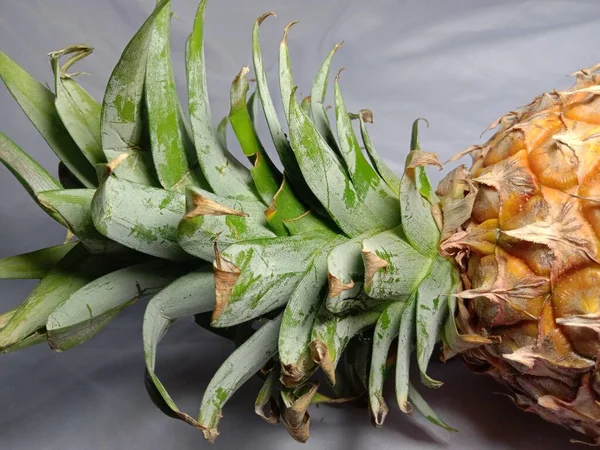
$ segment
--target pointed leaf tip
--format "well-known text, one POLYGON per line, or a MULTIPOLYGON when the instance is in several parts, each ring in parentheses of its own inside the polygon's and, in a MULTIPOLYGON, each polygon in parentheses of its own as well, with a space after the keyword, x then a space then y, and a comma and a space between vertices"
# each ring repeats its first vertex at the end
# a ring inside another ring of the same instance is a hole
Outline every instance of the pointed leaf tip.
POLYGON ((265 13, 258 18, 256 19, 256 23, 260 26, 269 16, 277 17, 276 13, 274 11, 270 11, 265 13))
POLYGON ((359 112, 360 117, 364 122, 369 123, 374 123, 373 113, 371 110, 367 109, 361 109, 359 112))
POLYGON ((287 43, 287 38, 289 31, 293 25, 297 24, 299 21, 297 20, 293 20, 288 23, 284 29, 284 32, 283 37, 281 42, 283 46, 284 45, 287 43))

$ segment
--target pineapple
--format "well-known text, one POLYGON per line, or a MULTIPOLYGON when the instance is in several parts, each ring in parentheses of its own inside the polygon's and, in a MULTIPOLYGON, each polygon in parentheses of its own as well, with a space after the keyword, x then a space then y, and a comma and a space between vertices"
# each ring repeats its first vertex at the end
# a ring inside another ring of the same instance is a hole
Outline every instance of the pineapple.
POLYGON ((427 165, 442 167, 435 154, 421 152, 415 120, 404 174, 398 178, 378 156, 368 135, 371 111, 347 112, 337 74, 334 85, 335 133, 324 105, 335 45, 314 78, 310 96, 298 102, 286 40, 294 21, 284 28, 279 57, 283 121, 277 113, 265 74, 259 40, 260 25, 274 13, 258 17, 252 32, 252 56, 256 90, 251 94, 245 66, 232 81, 229 114, 214 129, 207 93, 203 45, 205 0, 201 0, 186 50, 189 117, 184 113, 176 92, 170 58, 170 0, 162 0, 125 49, 110 78, 101 105, 82 88, 69 68, 93 49, 79 44, 49 54, 55 80, 53 91, 40 84, 0 51, 0 78, 60 160, 57 180, 0 132, 0 159, 47 214, 67 228, 67 240, 63 244, 0 260, 0 277, 41 279, 22 306, 0 315, 0 351, 9 352, 45 342, 56 351, 65 351, 90 339, 131 303, 149 298, 144 318, 143 337, 147 389, 154 403, 168 416, 185 421, 214 442, 225 403, 253 374, 264 379, 254 410, 269 423, 282 423, 293 438, 304 443, 309 438, 310 404, 367 400, 373 425, 381 427, 389 410, 382 394, 385 378, 394 377, 397 402, 405 414, 415 409, 446 430, 453 430, 428 406, 409 378, 409 367, 414 349, 421 383, 433 389, 442 385, 428 375, 427 367, 438 341, 443 339, 445 359, 460 353, 473 370, 489 373, 513 390, 517 405, 599 441, 595 362, 599 340, 594 325, 598 314, 593 290, 598 253, 595 142, 596 69, 579 71, 574 89, 545 95, 499 120, 500 129, 487 144, 467 150, 475 159, 470 170, 460 165, 433 190, 424 171, 427 165), (180 410, 155 372, 158 344, 174 321, 193 316, 198 325, 230 339, 236 347, 209 382, 196 417, 180 410), (255 130, 261 108, 280 164, 268 153, 255 130), (225 134, 230 125, 249 164, 245 166, 230 153, 225 134), (320 370, 331 388, 314 378, 320 370))
POLYGON ((486 144, 469 149, 474 161, 470 170, 452 174, 445 184, 466 187, 469 219, 441 244, 443 252, 454 255, 461 270, 464 290, 458 294, 457 324, 460 331, 466 335, 454 349, 449 345, 448 352, 461 351, 467 364, 476 371, 490 374, 513 391, 515 403, 526 411, 535 412, 547 420, 564 425, 588 435, 600 443, 600 407, 597 402, 599 389, 596 361, 600 346, 598 322, 600 307, 595 278, 599 270, 599 210, 597 191, 599 185, 597 140, 600 122, 597 114, 599 73, 595 67, 575 73, 576 83, 571 89, 543 94, 528 105, 504 116, 494 125, 500 128, 486 144), (481 339, 488 341, 478 346, 481 339))

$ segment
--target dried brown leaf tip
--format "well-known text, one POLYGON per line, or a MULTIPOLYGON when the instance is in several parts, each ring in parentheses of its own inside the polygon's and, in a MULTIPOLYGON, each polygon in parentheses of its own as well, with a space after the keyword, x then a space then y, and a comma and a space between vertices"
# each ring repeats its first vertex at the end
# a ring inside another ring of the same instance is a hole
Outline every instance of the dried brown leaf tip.
POLYGON ((283 45, 287 45, 287 38, 290 30, 292 26, 298 23, 298 20, 293 20, 288 23, 284 29, 284 32, 283 37, 281 43, 283 45))
POLYGON ((418 150, 412 150, 409 154, 407 164, 407 169, 413 169, 417 167, 424 166, 428 166, 428 165, 437 167, 442 171, 443 167, 442 163, 439 161, 437 153, 426 152, 418 150))
POLYGON ((328 282, 329 286, 328 297, 331 298, 337 297, 346 291, 353 288, 355 284, 351 279, 349 283, 345 283, 341 280, 330 273, 328 273, 328 282))
POLYGON ((234 286, 241 273, 238 267, 230 261, 224 258, 219 251, 217 241, 214 245, 215 251, 215 258, 213 262, 213 269, 215 281, 216 300, 212 315, 212 322, 216 321, 220 316, 227 305, 234 286))
POLYGON ((227 215, 231 215, 243 217, 247 217, 248 214, 238 210, 224 206, 194 191, 191 195, 191 205, 189 205, 190 201, 188 197, 188 213, 182 218, 186 219, 190 219, 195 217, 208 215, 212 216, 227 215))
POLYGON ((307 442, 309 437, 310 417, 308 413, 308 409, 319 387, 318 383, 313 383, 300 387, 292 391, 282 392, 282 397, 284 406, 282 416, 282 420, 290 435, 297 441, 303 443, 307 442))
POLYGON ((129 157, 131 155, 128 153, 123 153, 118 156, 106 164, 106 174, 109 175, 113 174, 119 165, 123 163, 123 161, 129 157))
POLYGON ((256 21, 256 23, 260 26, 269 16, 277 17, 275 12, 273 11, 269 11, 271 12, 267 12, 260 16, 256 21))
POLYGON ((361 120, 365 122, 366 123, 372 123, 374 122, 374 118, 373 113, 371 110, 367 109, 360 109, 359 113, 361 120))
POLYGON ((437 193, 441 197, 443 222, 442 231, 442 240, 449 238, 453 234, 461 230, 462 225, 468 222, 471 218, 476 197, 479 190, 477 184, 472 180, 469 172, 463 164, 444 177, 438 186, 437 193))
POLYGON ((320 366, 327 378, 331 385, 335 385, 336 379, 335 370, 333 366, 333 362, 329 351, 326 343, 319 340, 315 340, 310 343, 310 351, 312 359, 320 366))
POLYGON ((372 284, 373 278, 378 271, 382 269, 386 269, 388 267, 389 263, 385 260, 370 250, 366 249, 363 244, 362 255, 365 267, 365 286, 368 287, 372 284))

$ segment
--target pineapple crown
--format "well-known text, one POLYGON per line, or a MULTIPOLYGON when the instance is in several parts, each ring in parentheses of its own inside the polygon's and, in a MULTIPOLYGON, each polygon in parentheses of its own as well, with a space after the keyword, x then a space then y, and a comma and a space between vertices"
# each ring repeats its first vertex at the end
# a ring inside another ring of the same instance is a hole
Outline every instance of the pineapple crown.
POLYGON ((267 83, 259 42, 259 27, 273 12, 257 18, 252 33, 252 57, 257 90, 249 96, 248 68, 243 68, 231 84, 229 115, 214 129, 207 94, 203 41, 205 0, 200 3, 186 49, 189 119, 184 113, 176 92, 170 57, 170 0, 162 0, 126 47, 109 80, 102 104, 95 101, 77 82, 70 66, 93 52, 90 46, 77 45, 49 54, 55 80, 53 93, 0 51, 0 78, 60 160, 57 180, 1 132, 0 159, 44 211, 69 230, 64 244, 0 260, 0 277, 42 280, 20 307, 0 315, 0 347, 4 353, 47 341, 54 350, 64 351, 86 341, 135 300, 151 296, 144 315, 143 338, 148 392, 159 409, 202 430, 207 440, 214 441, 223 405, 245 381, 258 372, 265 382, 256 399, 256 412, 271 424, 282 420, 292 437, 304 442, 308 437, 310 403, 347 401, 366 395, 374 424, 381 427, 388 410, 382 394, 384 379, 395 373, 396 397, 403 412, 410 413, 413 405, 435 424, 452 431, 425 402, 408 379, 413 348, 423 384, 434 389, 442 385, 427 374, 428 362, 441 335, 449 351, 483 344, 486 338, 460 336, 454 323, 459 275, 452 261, 438 252, 439 242, 460 221, 465 201, 454 177, 445 181, 445 198, 441 203, 425 175, 424 165, 441 166, 435 155, 420 151, 416 120, 404 175, 398 178, 376 153, 366 126, 374 120, 369 110, 348 114, 337 74, 334 85, 335 134, 324 106, 332 58, 341 45, 334 46, 317 73, 309 97, 297 101, 286 38, 294 21, 285 28, 279 54, 281 95, 287 135, 277 114, 267 83), (205 392, 197 419, 179 410, 154 371, 158 343, 175 320, 194 315, 199 325, 232 339, 237 347, 216 373, 205 392), (255 131, 261 107, 280 163, 273 161, 255 131), (230 124, 251 167, 247 168, 229 152, 225 135, 230 124), (320 368, 334 390, 325 396, 313 375, 320 368), (364 151, 355 134, 353 120, 358 122, 364 151), (397 337, 397 351, 389 351, 397 337))

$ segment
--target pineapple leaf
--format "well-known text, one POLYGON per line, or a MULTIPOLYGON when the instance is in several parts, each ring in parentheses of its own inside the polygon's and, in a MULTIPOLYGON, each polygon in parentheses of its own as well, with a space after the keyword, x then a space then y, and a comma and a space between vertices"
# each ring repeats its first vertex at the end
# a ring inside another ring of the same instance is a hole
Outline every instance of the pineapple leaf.
POLYGON ((285 179, 284 179, 278 190, 275 194, 270 205, 265 212, 265 216, 269 224, 278 235, 283 236, 290 234, 295 235, 318 230, 325 232, 331 231, 327 225, 320 219, 306 210, 302 203, 298 200, 294 193, 285 179))
MULTIPOLYGON (((0 260, 0 279, 41 279, 51 270, 55 267, 58 262, 77 244, 75 243, 67 243, 1 259, 0 260)), ((0 329, 3 325, 1 319, 0 321, 0 329)))
POLYGON ((274 319, 267 322, 259 329, 245 342, 230 355, 217 371, 208 386, 203 397, 198 419, 198 423, 202 427, 204 436, 209 442, 213 442, 218 435, 217 426, 222 414, 222 408, 234 392, 250 378, 277 353, 278 336, 281 322, 281 314, 274 319))
POLYGON ((149 302, 144 315, 143 332, 144 355, 146 366, 146 388, 154 403, 168 416, 182 420, 198 428, 197 421, 179 409, 155 373, 157 346, 172 324, 179 318, 210 311, 214 305, 214 278, 212 272, 209 268, 202 268, 191 272, 178 278, 155 295, 149 302))
POLYGON ((342 156, 335 137, 331 129, 331 127, 324 104, 326 97, 328 79, 329 79, 331 63, 334 55, 341 47, 343 43, 342 41, 334 46, 322 64, 313 82, 311 92, 311 103, 312 115, 316 128, 331 148, 336 154, 342 156))
POLYGON ((0 51, 0 77, 6 85, 9 91, 55 154, 59 157, 86 187, 93 187, 97 185, 96 176, 93 166, 88 162, 71 137, 62 122, 56 108, 54 94, 43 85, 37 81, 4 53, 0 51))
POLYGON ((48 340, 46 334, 44 330, 39 330, 35 332, 16 343, 0 350, 0 354, 5 354, 17 351, 34 346, 40 344, 44 343, 48 340))
POLYGON ((294 153, 279 121, 270 92, 265 71, 260 47, 259 34, 260 25, 270 16, 275 14, 270 12, 263 15, 256 20, 253 28, 252 37, 252 53, 254 69, 257 83, 257 89, 268 128, 274 145, 284 169, 285 176, 289 181, 294 190, 307 206, 313 211, 327 218, 327 214, 320 203, 312 192, 304 178, 294 155, 294 153))
POLYGON ((5 135, 0 132, 0 160, 16 178, 39 206, 54 219, 63 225, 67 226, 62 217, 41 203, 38 197, 39 192, 62 189, 62 186, 41 166, 5 135))
POLYGON ((309 118, 314 124, 314 120, 312 112, 311 101, 311 96, 307 96, 302 99, 300 107, 309 118))
POLYGON ((255 127, 258 119, 258 112, 260 100, 258 99, 258 95, 255 89, 248 98, 246 107, 247 107, 249 117, 251 121, 255 127))
POLYGON ((115 263, 101 256, 90 256, 82 245, 78 244, 72 249, 67 254, 40 282, 32 291, 4 327, 0 331, 0 350, 18 343, 45 326, 47 319, 51 312, 74 292, 96 278, 116 268, 115 263))
POLYGON ((415 327, 416 294, 413 294, 407 301, 403 312, 400 319, 398 338, 398 345, 396 363, 395 382, 396 398, 401 411, 409 415, 412 411, 412 407, 408 400, 409 386, 410 385, 409 376, 410 359, 414 343, 415 327))
POLYGON ((119 177, 147 185, 158 186, 148 141, 148 129, 145 114, 144 88, 149 50, 152 40, 154 24, 157 16, 170 4, 169 0, 162 0, 127 45, 111 75, 106 89, 102 105, 101 126, 102 147, 109 163, 115 160, 119 163, 114 172, 119 177))
POLYGON ((187 135, 175 83, 171 59, 170 44, 170 27, 171 15, 170 6, 168 2, 155 17, 146 65, 145 86, 145 97, 152 158, 158 179, 164 188, 184 192, 187 185, 194 184, 202 184, 195 177, 198 170, 196 150, 187 135))
POLYGON ((306 181, 315 195, 323 205, 337 225, 350 237, 358 235, 365 231, 381 225, 360 199, 345 170, 341 165, 336 156, 326 143, 308 117, 302 110, 296 100, 294 94, 290 98, 290 118, 289 125, 291 144, 306 181))
POLYGON ((97 230, 106 237, 125 246, 146 254, 166 259, 175 260, 189 259, 187 255, 179 246, 177 240, 177 226, 185 211, 185 195, 172 191, 168 191, 109 176, 97 190, 92 201, 92 219, 97 230))
POLYGON ((187 192, 186 199, 186 214, 178 224, 178 242, 183 250, 201 259, 212 262, 214 258, 214 246, 216 242, 225 247, 236 242, 256 238, 273 238, 277 236, 268 227, 263 212, 264 206, 257 201, 243 201, 232 199, 224 199, 197 188, 190 187, 187 192))
POLYGON ((163 261, 151 261, 121 269, 100 277, 82 287, 72 294, 49 315, 46 325, 49 344, 55 350, 64 351, 83 343, 96 334, 123 309, 130 305, 143 296, 151 295, 169 283, 182 272, 182 267, 163 261))
POLYGON ((229 246, 221 253, 217 252, 214 263, 216 280, 216 305, 211 326, 224 327, 239 324, 263 315, 285 305, 298 283, 303 277, 314 258, 328 242, 330 235, 318 233, 312 235, 270 238, 250 240, 229 246))
POLYGON ((8 323, 18 310, 18 307, 17 307, 3 313, 0 313, 0 329, 2 329, 8 323))
POLYGON ((381 232, 382 228, 375 228, 344 242, 337 246, 329 253, 327 262, 329 286, 326 305, 331 312, 336 312, 331 309, 334 305, 340 306, 348 299, 353 297, 363 289, 365 269, 362 257, 362 241, 381 232))
POLYGON ((107 239, 98 232, 95 227, 92 219, 91 206, 95 190, 91 189, 64 189, 40 192, 37 197, 39 201, 50 214, 67 227, 83 244, 91 253, 113 253, 126 250, 126 248, 112 241, 107 239))
POLYGON ((318 382, 311 382, 294 389, 282 389, 280 393, 282 413, 281 415, 282 421, 286 429, 292 438, 301 443, 306 443, 309 437, 310 417, 308 410, 317 392, 319 386, 318 382))
POLYGON ((61 185, 40 165, 4 134, 0 132, 0 160, 17 179, 34 200, 39 203, 37 199, 37 194, 43 191, 57 189, 61 189, 61 185))
POLYGON ((442 256, 438 256, 433 260, 429 273, 417 289, 416 294, 416 346, 417 360, 421 375, 422 382, 428 387, 437 388, 443 383, 431 379, 426 373, 428 363, 440 333, 443 324, 447 317, 448 311, 446 298, 451 292, 456 276, 453 264, 442 256))
POLYGON ((228 116, 225 116, 219 123, 217 127, 216 133, 216 137, 221 148, 226 149, 227 147, 227 126, 229 122, 229 120, 228 116))
POLYGON ((86 45, 75 45, 49 54, 55 80, 55 106, 60 119, 83 154, 92 166, 106 162, 106 158, 102 150, 100 130, 101 106, 91 95, 76 82, 74 78, 75 74, 67 74, 67 70, 71 65, 92 53, 93 48, 86 45), (61 56, 72 55, 63 66, 59 65, 61 56))
POLYGON ((432 261, 418 252, 402 239, 400 226, 392 230, 386 230, 372 237, 363 240, 362 254, 365 267, 365 292, 371 297, 384 300, 406 299, 411 294, 428 272, 432 261))
POLYGON ((277 424, 279 421, 280 413, 278 405, 279 389, 279 365, 275 363, 275 366, 269 371, 263 384, 255 401, 255 413, 262 418, 268 423, 273 424, 277 424))
POLYGON ((334 87, 336 122, 341 154, 360 200, 364 202, 368 209, 389 229, 400 224, 400 213, 398 207, 398 198, 388 186, 383 181, 367 160, 362 152, 354 132, 351 121, 343 100, 339 84, 339 73, 336 78, 334 87))
POLYGON ((450 432, 457 432, 457 430, 451 427, 444 422, 426 402, 414 387, 412 384, 409 384, 408 397, 412 403, 422 415, 426 417, 430 422, 450 432))
POLYGON ((311 355, 314 361, 320 366, 331 385, 336 385, 336 380, 335 369, 346 346, 350 339, 362 331, 376 324, 378 318, 386 305, 382 304, 368 311, 363 311, 342 316, 335 315, 328 311, 324 304, 322 305, 316 319, 312 330, 310 347, 311 355))
POLYGON ((447 360, 457 354, 483 345, 497 343, 500 337, 494 336, 487 337, 477 334, 459 334, 456 322, 457 308, 457 298, 454 296, 450 296, 447 301, 449 314, 443 328, 441 337, 444 344, 443 360, 447 360))
MULTIPOLYGON (((238 178, 242 179, 247 180, 251 175, 248 168, 246 167, 231 154, 227 148, 227 127, 229 123, 229 117, 225 116, 219 123, 216 130, 216 137, 217 141, 221 148, 227 156, 231 164, 231 169, 237 173, 238 178)), ((210 187, 200 186, 206 190, 210 190, 210 187)), ((205 182, 206 186, 209 185, 205 182)))
POLYGON ((291 63, 287 41, 288 34, 292 26, 299 21, 291 21, 285 26, 283 37, 280 43, 279 62, 279 68, 280 90, 284 114, 287 121, 290 122, 290 103, 289 99, 293 96, 295 97, 294 81, 291 67, 291 63))
POLYGON ((322 248, 308 267, 299 283, 295 287, 288 301, 283 315, 278 347, 282 370, 282 382, 288 387, 297 385, 303 382, 312 374, 315 364, 310 355, 309 347, 313 325, 326 291, 327 279, 327 255, 331 249, 339 245, 346 239, 339 235, 322 248))
POLYGON ((256 132, 246 101, 249 86, 246 77, 249 68, 244 67, 233 80, 230 92, 230 106, 229 121, 244 153, 253 164, 251 173, 257 190, 264 203, 268 205, 272 200, 282 181, 282 177, 264 149, 256 132))
POLYGON ((199 5, 196 14, 192 33, 188 39, 186 65, 188 81, 189 108, 193 133, 199 162, 206 180, 215 194, 225 197, 238 197, 242 196, 248 199, 255 199, 256 195, 249 172, 245 170, 245 176, 241 176, 244 171, 240 170, 239 163, 234 163, 235 158, 222 147, 212 126, 212 117, 207 93, 203 38, 204 26, 204 12, 207 0, 202 0, 199 5))
POLYGON ((407 240, 411 246, 424 255, 433 256, 437 254, 441 235, 432 214, 432 205, 429 196, 434 195, 426 176, 424 166, 411 167, 411 158, 420 148, 418 137, 418 119, 413 125, 411 143, 411 151, 408 156, 405 171, 401 181, 400 192, 400 209, 402 220, 402 227, 407 240))
MULTIPOLYGON (((368 381, 373 342, 373 328, 354 337, 348 344, 345 353, 345 359, 349 368, 347 378, 352 389, 349 394, 356 397, 367 393, 368 385, 368 381)), ((341 398, 337 400, 341 402, 345 399, 341 398)))
POLYGON ((389 410, 383 396, 383 388, 388 366, 387 360, 391 344, 398 335, 402 316, 406 306, 405 302, 393 302, 386 308, 378 319, 375 329, 373 341, 373 350, 371 361, 368 390, 369 396, 369 406, 373 424, 377 427, 382 426, 389 410))
POLYGON ((400 180, 387 165, 378 155, 373 145, 367 128, 366 123, 373 123, 373 113, 369 110, 364 109, 359 112, 358 116, 363 144, 366 150, 372 165, 377 171, 380 177, 383 179, 396 195, 399 195, 400 191, 400 180))

